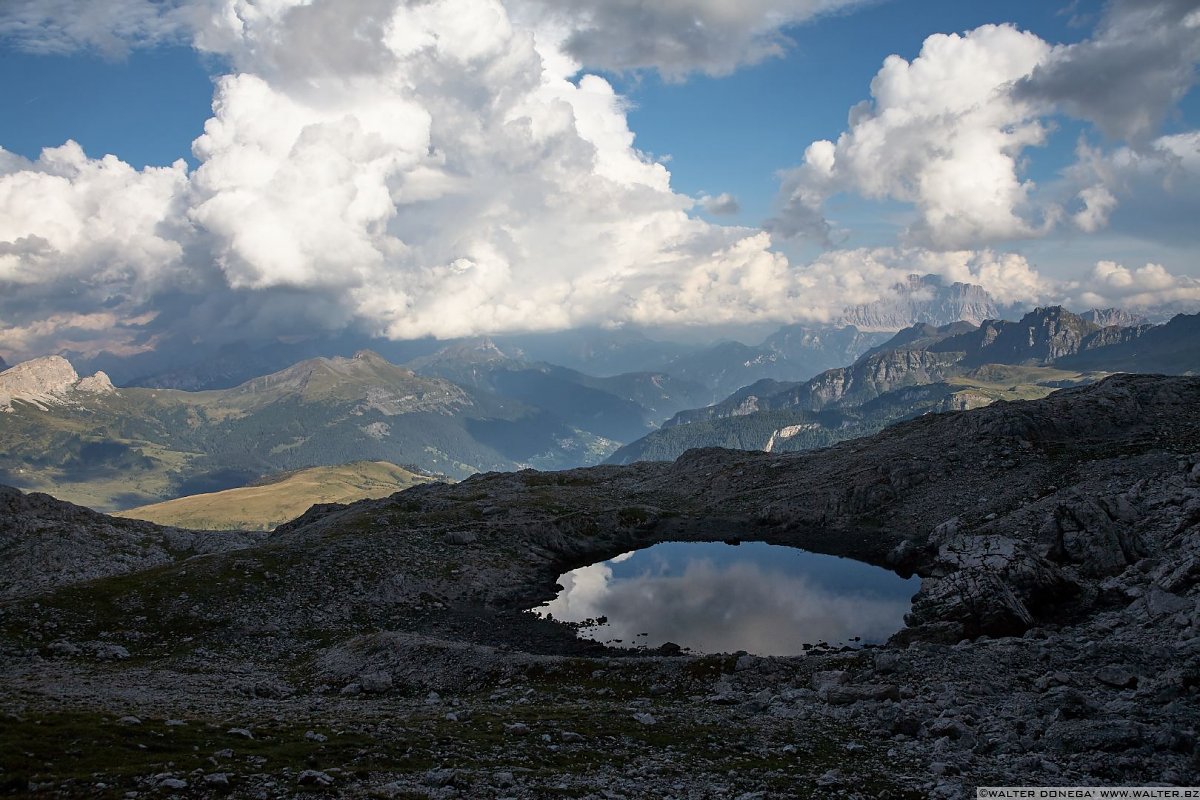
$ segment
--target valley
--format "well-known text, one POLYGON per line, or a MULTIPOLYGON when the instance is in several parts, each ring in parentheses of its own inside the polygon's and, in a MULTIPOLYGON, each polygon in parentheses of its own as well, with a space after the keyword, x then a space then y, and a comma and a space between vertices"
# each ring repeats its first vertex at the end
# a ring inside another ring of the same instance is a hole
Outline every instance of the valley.
MULTIPOLYGON (((1034 310, 1017 321, 961 319, 943 322, 947 315, 976 316, 996 309, 973 287, 913 278, 893 304, 847 310, 847 318, 877 326, 900 315, 921 320, 890 336, 849 326, 818 329, 784 325, 755 348, 732 341, 681 353, 642 337, 600 335, 591 345, 561 342, 556 355, 577 364, 603 356, 611 366, 644 366, 648 354, 660 360, 659 369, 598 375, 536 359, 517 344, 550 355, 548 344, 534 338, 463 340, 399 365, 368 349, 350 356, 316 357, 227 388, 197 391, 145 386, 115 386, 104 371, 84 379, 59 355, 24 363, 0 373, 0 482, 112 512, 247 486, 291 471, 378 460, 457 480, 479 472, 675 459, 691 448, 714 446, 780 452, 814 449, 877 432, 889 425, 925 414, 976 408, 993 402, 1041 398, 1062 387, 1091 383, 1113 372, 1155 369, 1179 373, 1200 369, 1200 317, 1181 315, 1163 325, 1150 325, 1113 309, 1077 315, 1058 307, 1034 310), (935 288, 923 305, 907 297, 935 288), (1134 323, 1102 327, 1092 319, 1134 323)), ((351 500, 369 496, 358 490, 329 499, 351 500)), ((193 527, 204 519, 225 528, 225 521, 189 515, 193 527)))

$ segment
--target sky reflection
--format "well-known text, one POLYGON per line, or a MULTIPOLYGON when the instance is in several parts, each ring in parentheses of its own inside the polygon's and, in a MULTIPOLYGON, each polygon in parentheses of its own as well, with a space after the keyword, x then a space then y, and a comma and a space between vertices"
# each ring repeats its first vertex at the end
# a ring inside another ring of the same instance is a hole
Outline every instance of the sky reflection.
POLYGON ((702 652, 728 652, 742 650, 763 655, 786 655, 800 653, 804 644, 849 642, 855 636, 866 642, 882 642, 903 626, 903 618, 920 583, 916 578, 905 580, 891 572, 852 560, 814 554, 792 548, 750 542, 737 547, 716 543, 666 543, 566 573, 558 579, 564 590, 554 600, 534 611, 571 623, 607 616, 607 625, 582 631, 581 636, 628 646, 657 647, 668 641, 702 652))

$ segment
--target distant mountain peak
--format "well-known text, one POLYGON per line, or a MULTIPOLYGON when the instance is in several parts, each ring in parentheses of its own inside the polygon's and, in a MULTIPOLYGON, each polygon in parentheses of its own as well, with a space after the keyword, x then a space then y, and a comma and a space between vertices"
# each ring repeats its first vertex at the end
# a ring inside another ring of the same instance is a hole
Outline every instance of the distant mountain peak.
POLYGON ((72 392, 99 394, 114 393, 115 389, 106 374, 101 372, 82 380, 68 360, 57 354, 20 363, 0 373, 0 411, 13 412, 13 401, 21 401, 34 404, 43 409, 51 405, 63 405, 68 401, 72 392))
POLYGON ((988 319, 997 319, 1001 314, 999 306, 982 286, 962 282, 946 283, 942 277, 931 274, 912 274, 892 287, 889 295, 874 302, 846 308, 837 325, 851 325, 863 331, 882 332, 900 331, 920 322, 940 326, 961 320, 978 324, 988 319))
POLYGON ((1132 327, 1146 324, 1150 321, 1144 316, 1122 309, 1109 307, 1104 309, 1094 308, 1083 312, 1079 316, 1086 321, 1091 322, 1101 327, 1132 327))

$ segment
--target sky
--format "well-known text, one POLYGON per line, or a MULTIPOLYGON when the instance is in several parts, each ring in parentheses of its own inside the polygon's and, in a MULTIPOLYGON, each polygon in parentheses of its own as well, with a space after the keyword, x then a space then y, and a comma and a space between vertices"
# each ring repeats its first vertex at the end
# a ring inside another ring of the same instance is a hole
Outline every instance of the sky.
POLYGON ((1194 89, 1200 57, 1200 0, 1087 0, 990 3, 979 0, 113 0, 10 0, 0 8, 0 353, 10 360, 63 351, 125 355, 202 343, 283 340, 345 332, 399 339, 600 326, 699 328, 765 323, 835 324, 845 306, 876 300, 912 271, 981 284, 1007 305, 1124 306, 1155 315, 1200 309, 1200 91, 1194 89))

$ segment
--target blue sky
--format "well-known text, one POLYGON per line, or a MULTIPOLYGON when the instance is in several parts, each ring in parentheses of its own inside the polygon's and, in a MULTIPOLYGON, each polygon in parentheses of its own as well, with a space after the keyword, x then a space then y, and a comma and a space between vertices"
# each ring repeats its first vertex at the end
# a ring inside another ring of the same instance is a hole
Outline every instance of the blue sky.
POLYGON ((1200 100, 1194 91, 1200 0, 1019 2, 749 0, 736 6, 712 0, 646 6, 638 0, 434 0, 430 3, 295 0, 260 6, 215 0, 116 0, 111 18, 70 12, 71 2, 0 9, 0 147, 26 160, 0 162, 0 353, 63 344, 134 351, 173 337, 288 336, 350 328, 392 338, 600 325, 685 326, 755 322, 833 322, 841 306, 880 297, 908 270, 982 283, 1007 303, 1123 304, 1175 310, 1200 302, 1196 233, 1187 221, 1200 206, 1200 100), (728 194, 737 199, 735 213, 709 213, 699 199, 728 194), (71 139, 83 149, 39 154, 71 139), (161 169, 183 157, 185 170, 161 169))

